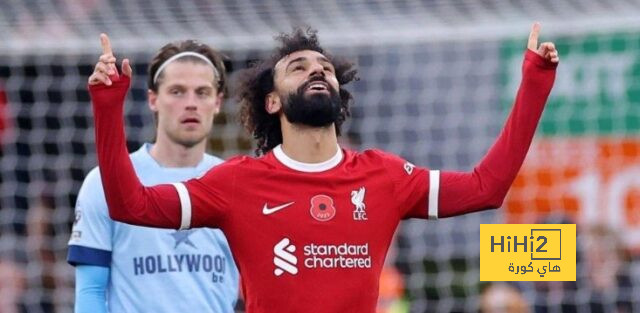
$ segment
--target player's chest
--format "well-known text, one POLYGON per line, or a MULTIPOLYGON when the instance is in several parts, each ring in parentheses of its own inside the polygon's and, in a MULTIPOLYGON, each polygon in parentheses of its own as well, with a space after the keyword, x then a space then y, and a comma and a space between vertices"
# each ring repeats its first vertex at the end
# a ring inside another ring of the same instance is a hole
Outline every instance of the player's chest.
POLYGON ((240 198, 235 200, 239 206, 233 217, 251 221, 252 227, 260 226, 264 229, 271 229, 275 228, 288 231, 292 233, 303 232, 307 233, 314 230, 327 231, 343 234, 358 234, 365 236, 369 233, 379 231, 382 226, 392 224, 399 219, 398 211, 393 200, 394 191, 392 182, 382 176, 372 177, 363 174, 333 179, 304 179, 296 177, 273 175, 272 183, 256 186, 258 190, 247 190, 239 193, 240 198))
POLYGON ((387 179, 376 179, 375 175, 361 175, 353 174, 332 179, 312 179, 293 177, 282 178, 275 176, 272 184, 255 185, 260 191, 247 189, 236 202, 240 205, 234 209, 233 219, 225 230, 235 254, 241 261, 250 260, 252 266, 244 270, 254 271, 272 286, 276 283, 289 284, 299 284, 307 279, 329 281, 337 280, 339 275, 357 275, 359 281, 372 275, 370 270, 381 266, 387 248, 399 220, 399 211, 393 198, 393 183, 387 179))

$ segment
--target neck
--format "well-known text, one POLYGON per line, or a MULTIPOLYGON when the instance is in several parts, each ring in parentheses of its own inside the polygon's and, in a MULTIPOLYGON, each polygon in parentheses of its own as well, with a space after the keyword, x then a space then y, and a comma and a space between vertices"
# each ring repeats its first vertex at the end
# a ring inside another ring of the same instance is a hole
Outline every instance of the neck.
POLYGON ((203 158, 205 152, 206 144, 205 140, 193 146, 189 147, 176 143, 163 136, 158 136, 158 139, 149 152, 153 159, 163 167, 194 167, 198 165, 203 158))
POLYGON ((282 125, 283 140, 282 149, 285 154, 292 159, 300 162, 309 163, 320 163, 328 160, 336 154, 338 149, 336 132, 334 124, 324 127, 312 127, 301 125, 291 124, 283 118, 281 121, 282 125))

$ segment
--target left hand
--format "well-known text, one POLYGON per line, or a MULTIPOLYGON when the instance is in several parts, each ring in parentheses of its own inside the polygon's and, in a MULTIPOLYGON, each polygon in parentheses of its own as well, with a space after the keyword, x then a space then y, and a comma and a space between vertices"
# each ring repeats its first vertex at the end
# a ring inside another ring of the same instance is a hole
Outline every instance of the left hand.
POLYGON ((540 23, 537 22, 533 24, 527 45, 528 49, 532 50, 545 59, 553 63, 558 63, 559 59, 558 52, 553 42, 544 42, 538 46, 538 38, 540 30, 540 23))

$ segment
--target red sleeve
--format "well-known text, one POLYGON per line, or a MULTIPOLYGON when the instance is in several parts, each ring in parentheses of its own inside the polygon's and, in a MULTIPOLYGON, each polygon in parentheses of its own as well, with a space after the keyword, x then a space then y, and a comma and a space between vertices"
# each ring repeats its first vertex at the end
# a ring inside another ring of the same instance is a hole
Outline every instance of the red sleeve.
POLYGON ((554 82, 557 64, 549 62, 532 51, 527 50, 522 68, 523 76, 515 101, 513 108, 500 135, 480 163, 476 165, 472 172, 442 172, 439 178, 439 186, 430 186, 430 189, 438 189, 439 196, 437 205, 438 217, 449 217, 487 209, 500 207, 524 160, 530 145, 546 102, 554 82))
POLYGON ((382 159, 382 164, 384 164, 387 176, 393 182, 393 193, 392 200, 399 209, 401 218, 436 218, 436 215, 428 216, 428 207, 429 173, 432 172, 425 168, 419 167, 397 156, 378 150, 370 150, 382 159))
POLYGON ((238 162, 241 162, 242 158, 238 157, 230 160, 209 170, 204 176, 187 181, 185 184, 192 210, 190 227, 210 227, 221 228, 226 219, 228 212, 228 208, 232 208, 233 199, 235 184, 235 169, 238 162))
POLYGON ((107 86, 102 84, 89 86, 94 111, 96 146, 100 172, 110 216, 114 220, 130 224, 145 226, 165 228, 179 228, 181 224, 181 210, 180 201, 174 185, 160 185, 152 187, 144 187, 140 182, 134 171, 126 148, 123 117, 123 105, 130 83, 129 77, 123 75, 119 77, 112 77, 113 85, 107 86))

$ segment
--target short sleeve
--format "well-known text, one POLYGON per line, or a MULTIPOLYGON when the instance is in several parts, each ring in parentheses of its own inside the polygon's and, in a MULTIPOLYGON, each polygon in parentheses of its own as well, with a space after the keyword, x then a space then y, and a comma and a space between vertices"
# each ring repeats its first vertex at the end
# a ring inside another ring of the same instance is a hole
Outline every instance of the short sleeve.
POLYGON ((380 151, 376 151, 381 158, 389 176, 394 184, 393 199, 397 204, 402 218, 422 218, 437 219, 438 215, 438 186, 439 172, 422 167, 417 166, 395 155, 380 151))
POLYGON ((113 222, 108 215, 108 211, 99 172, 96 168, 89 173, 85 179, 79 192, 75 208, 75 216, 69 246, 67 261, 74 266, 79 264, 109 267, 111 263, 113 222))
POLYGON ((236 167, 239 160, 236 158, 228 161, 209 170, 202 176, 188 181, 182 184, 174 184, 179 195, 182 209, 182 223, 181 228, 207 227, 222 228, 232 205, 234 192, 236 167))

